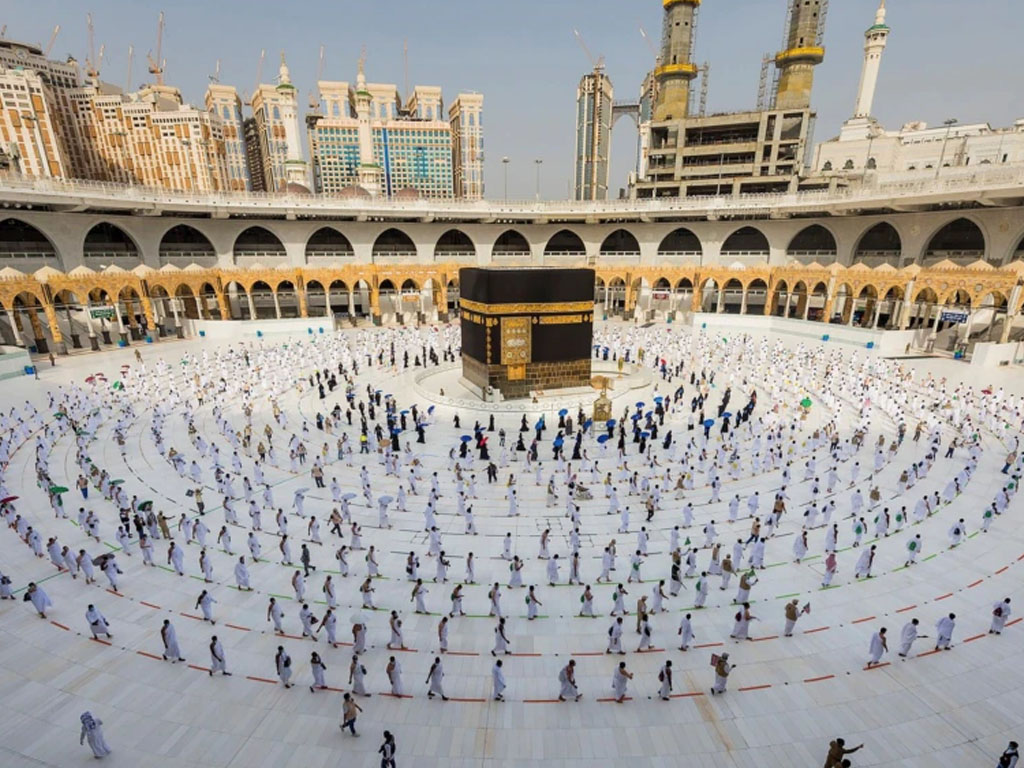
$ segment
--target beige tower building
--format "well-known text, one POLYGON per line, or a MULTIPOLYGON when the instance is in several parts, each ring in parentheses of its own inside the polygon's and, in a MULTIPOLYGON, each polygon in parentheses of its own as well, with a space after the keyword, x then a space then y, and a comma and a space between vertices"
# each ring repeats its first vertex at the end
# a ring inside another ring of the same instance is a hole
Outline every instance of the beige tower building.
POLYGON ((583 76, 577 89, 576 112, 576 133, 574 163, 574 200, 603 200, 608 198, 612 125, 613 121, 614 92, 612 83, 600 63, 592 72, 583 76))
POLYGON ((253 118, 255 122, 255 132, 262 170, 261 178, 252 178, 253 189, 265 191, 283 191, 290 183, 305 187, 309 185, 307 164, 303 158, 296 88, 291 82, 289 70, 282 53, 277 85, 260 84, 252 99, 253 118))
POLYGON ((206 110, 219 118, 222 125, 227 170, 228 188, 234 191, 243 191, 252 189, 246 147, 242 102, 235 87, 218 83, 212 83, 208 86, 205 98, 206 110))
POLYGON ((481 200, 485 192, 483 171, 484 155, 483 120, 483 95, 474 93, 460 93, 450 107, 448 113, 451 133, 454 193, 455 197, 470 200, 481 200))
POLYGON ((45 82, 35 71, 0 68, 0 167, 34 178, 62 177, 68 174, 64 154, 51 107, 52 100, 47 98, 45 82))

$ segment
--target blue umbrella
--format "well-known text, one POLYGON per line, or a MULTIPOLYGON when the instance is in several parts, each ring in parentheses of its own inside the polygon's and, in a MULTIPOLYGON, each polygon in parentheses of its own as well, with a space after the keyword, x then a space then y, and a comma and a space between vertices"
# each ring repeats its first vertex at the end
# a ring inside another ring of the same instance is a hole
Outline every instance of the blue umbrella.
POLYGON ((650 411, 645 414, 644 418, 648 419, 652 418, 653 414, 653 411, 650 411))
POLYGON ((568 409, 564 409, 559 410, 558 415, 563 417, 567 415, 569 413, 568 409))
POLYGON ((734 415, 730 412, 726 412, 722 414, 723 419, 728 419, 732 417, 734 415))
POLYGON ((659 404, 663 402, 664 398, 661 396, 657 396, 654 398, 654 402, 659 404))
POLYGON ((380 394, 384 391, 380 389, 379 389, 375 391, 375 394, 380 394))
POLYGON ((646 403, 642 402, 637 402, 635 406, 639 409, 644 407, 646 403))
POLYGON ((430 414, 434 413, 435 407, 436 406, 432 405, 427 409, 427 413, 430 414))
POLYGON ((612 428, 616 426, 617 422, 615 419, 611 419, 606 422, 606 426, 612 428))
POLYGON ((390 431, 392 435, 397 435, 401 433, 401 430, 398 428, 394 428, 390 431))
POLYGON ((539 430, 543 428, 544 424, 543 420, 539 420, 535 425, 534 430, 539 430))
POLYGON ((410 411, 408 410, 402 410, 401 412, 400 410, 400 415, 406 415, 410 413, 410 411))
POLYGON ((642 431, 641 436, 642 438, 646 438, 650 437, 650 433, 646 431, 642 431))
POLYGON ((607 434, 602 434, 597 438, 597 442, 601 444, 603 444, 608 441, 609 438, 607 434))
POLYGON ((556 447, 560 447, 563 445, 564 441, 562 437, 557 437, 554 441, 554 446, 556 447))
POLYGON ((460 437, 461 442, 466 443, 472 441, 472 437, 468 435, 464 435, 460 437))
POLYGON ((592 425, 593 424, 593 420, 592 419, 588 419, 584 422, 583 427, 584 431, 585 430, 589 429, 592 425))
POLYGON ((631 417, 634 422, 638 421, 641 417, 641 415, 639 414, 633 414, 633 416, 631 417))
POLYGON ((714 425, 715 421, 714 419, 707 419, 703 422, 703 426, 708 428, 714 425))

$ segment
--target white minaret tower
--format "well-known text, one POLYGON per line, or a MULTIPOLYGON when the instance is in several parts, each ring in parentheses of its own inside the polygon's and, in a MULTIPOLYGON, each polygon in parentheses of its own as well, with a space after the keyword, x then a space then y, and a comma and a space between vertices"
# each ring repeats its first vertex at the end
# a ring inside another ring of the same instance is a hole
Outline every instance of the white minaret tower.
POLYGON ((285 161, 285 170, 287 182, 297 184, 308 187, 307 164, 303 157, 296 91, 290 79, 290 72, 285 60, 285 56, 282 51, 278 79, 277 92, 282 96, 281 113, 281 118, 285 132, 285 140, 287 148, 287 157, 285 161))
POLYGON ((381 188, 381 168, 374 162, 373 141, 370 110, 372 96, 367 87, 365 75, 365 53, 360 58, 358 64, 357 82, 354 95, 355 99, 360 160, 360 166, 358 172, 359 186, 369 193, 374 196, 380 194, 381 188))
POLYGON ((886 46, 890 29, 885 23, 886 12, 885 0, 881 0, 880 5, 876 13, 875 22, 865 33, 865 52, 855 111, 854 118, 870 118, 880 67, 883 52, 886 46))

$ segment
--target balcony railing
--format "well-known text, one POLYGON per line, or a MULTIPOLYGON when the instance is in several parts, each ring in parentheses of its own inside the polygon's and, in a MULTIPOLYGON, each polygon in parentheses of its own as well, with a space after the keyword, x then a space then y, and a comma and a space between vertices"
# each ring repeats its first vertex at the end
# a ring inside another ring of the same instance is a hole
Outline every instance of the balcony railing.
POLYGON ((1003 166, 942 169, 937 179, 932 170, 873 174, 867 182, 832 190, 589 201, 553 200, 487 201, 418 199, 414 200, 340 198, 306 194, 253 192, 223 192, 202 194, 103 182, 49 179, 32 179, 10 174, 0 174, 0 200, 38 201, 99 207, 122 208, 127 200, 134 209, 173 207, 179 209, 218 208, 227 213, 249 214, 293 212, 303 215, 335 215, 426 216, 437 214, 485 219, 529 219, 562 215, 625 215, 724 212, 767 212, 781 208, 812 210, 838 205, 891 205, 895 198, 936 197, 1024 188, 1024 163, 1003 166))

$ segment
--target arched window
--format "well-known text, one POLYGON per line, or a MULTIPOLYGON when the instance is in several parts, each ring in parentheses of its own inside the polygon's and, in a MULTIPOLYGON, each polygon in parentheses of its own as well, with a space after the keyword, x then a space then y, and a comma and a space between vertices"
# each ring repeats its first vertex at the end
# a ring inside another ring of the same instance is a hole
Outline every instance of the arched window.
POLYGON ((833 169, 833 165, 831 161, 827 161, 824 165, 822 169, 824 171, 832 171, 833 169))

